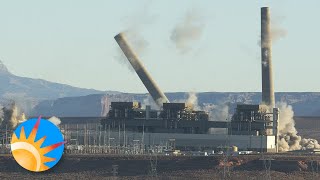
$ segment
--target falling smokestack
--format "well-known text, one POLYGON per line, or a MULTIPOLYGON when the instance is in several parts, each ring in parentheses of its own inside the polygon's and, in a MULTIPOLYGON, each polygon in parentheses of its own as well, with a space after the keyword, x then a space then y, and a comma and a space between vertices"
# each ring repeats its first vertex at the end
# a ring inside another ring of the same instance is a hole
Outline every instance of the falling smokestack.
POLYGON ((272 62, 271 57, 272 59, 271 50, 271 43, 272 45, 271 39, 270 18, 270 12, 268 7, 262 7, 261 10, 261 46, 262 68, 262 103, 269 106, 270 108, 271 109, 275 107, 274 87, 273 86, 272 66, 272 62))
POLYGON ((125 35, 122 33, 120 33, 114 37, 118 44, 136 72, 139 77, 152 97, 157 104, 158 105, 162 107, 163 103, 168 103, 169 101, 165 95, 159 88, 155 82, 145 68, 141 62, 138 57, 128 44, 125 35))

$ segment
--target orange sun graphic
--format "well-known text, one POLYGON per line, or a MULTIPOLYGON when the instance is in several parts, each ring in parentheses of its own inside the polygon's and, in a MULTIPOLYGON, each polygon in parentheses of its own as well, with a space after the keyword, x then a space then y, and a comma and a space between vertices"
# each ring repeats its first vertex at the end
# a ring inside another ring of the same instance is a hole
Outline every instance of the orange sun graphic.
POLYGON ((28 138, 26 136, 24 126, 21 127, 20 134, 20 138, 17 138, 16 133, 13 134, 11 142, 11 150, 14 157, 18 164, 22 166, 24 168, 31 171, 38 172, 48 170, 49 168, 45 163, 54 161, 57 159, 49 157, 44 156, 49 152, 57 148, 65 143, 66 142, 61 142, 51 145, 45 147, 41 147, 41 146, 44 142, 46 140, 46 136, 44 136, 37 141, 35 142, 36 135, 38 130, 41 118, 42 117, 39 117, 30 134, 28 138))

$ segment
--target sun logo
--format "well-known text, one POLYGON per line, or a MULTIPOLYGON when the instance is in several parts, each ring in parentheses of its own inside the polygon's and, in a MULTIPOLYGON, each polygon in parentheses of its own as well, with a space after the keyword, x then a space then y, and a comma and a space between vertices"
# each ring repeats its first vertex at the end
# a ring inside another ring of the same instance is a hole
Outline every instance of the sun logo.
POLYGON ((63 137, 59 129, 54 124, 47 120, 39 118, 37 119, 31 119, 24 122, 17 127, 12 136, 11 143, 11 147, 12 155, 19 165, 28 170, 36 172, 45 171, 53 167, 60 159, 63 153, 64 148, 64 144, 63 137))

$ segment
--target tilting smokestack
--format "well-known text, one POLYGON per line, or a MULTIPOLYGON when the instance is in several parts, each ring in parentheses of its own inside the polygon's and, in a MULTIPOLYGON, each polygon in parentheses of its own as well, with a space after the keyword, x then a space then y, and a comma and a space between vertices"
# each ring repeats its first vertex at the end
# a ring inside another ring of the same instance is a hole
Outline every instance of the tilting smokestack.
POLYGON ((273 82, 272 70, 271 51, 271 39, 270 18, 270 12, 268 7, 262 7, 261 10, 261 46, 262 68, 262 103, 269 106, 270 108, 271 109, 275 107, 275 100, 273 82))
POLYGON ((169 102, 169 101, 162 91, 159 88, 155 82, 145 68, 141 62, 138 57, 128 44, 124 34, 120 33, 114 37, 120 47, 130 63, 143 83, 154 100, 157 104, 157 105, 162 106, 164 102, 165 103, 169 102))

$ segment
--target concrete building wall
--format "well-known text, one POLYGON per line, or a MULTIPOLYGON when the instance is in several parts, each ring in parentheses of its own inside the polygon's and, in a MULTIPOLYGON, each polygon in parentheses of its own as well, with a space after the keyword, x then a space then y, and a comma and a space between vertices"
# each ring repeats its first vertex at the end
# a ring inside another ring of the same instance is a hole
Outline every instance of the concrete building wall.
MULTIPOLYGON (((143 141, 145 145, 165 145, 170 139, 174 139, 176 147, 200 147, 198 148, 205 147, 211 147, 213 148, 221 146, 237 146, 239 150, 253 150, 260 151, 275 152, 275 136, 262 136, 240 135, 229 135, 199 134, 185 134, 171 133, 173 134, 165 133, 144 133, 144 138, 142 133, 126 132, 126 137, 127 143, 131 143, 135 140, 143 141)), ((111 132, 110 137, 116 142, 118 142, 119 136, 119 132, 111 132)), ((123 142, 123 132, 121 132, 120 137, 121 145, 123 142)))

